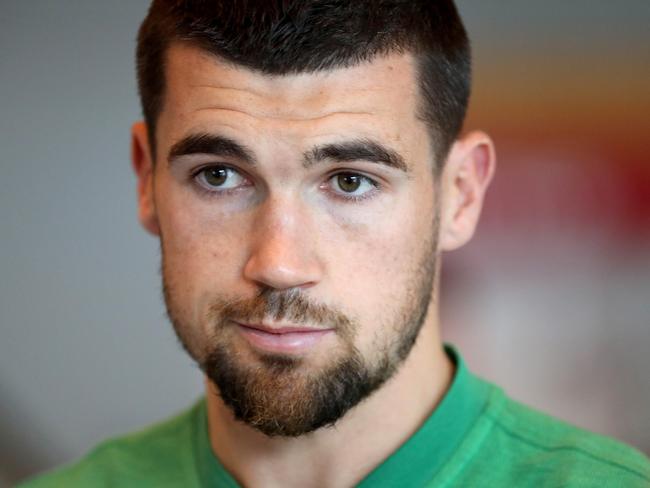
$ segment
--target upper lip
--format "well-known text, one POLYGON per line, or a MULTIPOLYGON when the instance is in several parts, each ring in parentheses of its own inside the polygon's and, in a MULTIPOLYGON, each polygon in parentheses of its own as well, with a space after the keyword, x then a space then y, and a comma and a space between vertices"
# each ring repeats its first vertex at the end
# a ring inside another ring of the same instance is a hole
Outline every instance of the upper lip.
POLYGON ((273 325, 254 323, 248 323, 236 321, 237 324, 244 327, 258 330, 264 332, 274 334, 297 333, 320 332, 332 329, 301 326, 289 324, 279 324, 273 325))

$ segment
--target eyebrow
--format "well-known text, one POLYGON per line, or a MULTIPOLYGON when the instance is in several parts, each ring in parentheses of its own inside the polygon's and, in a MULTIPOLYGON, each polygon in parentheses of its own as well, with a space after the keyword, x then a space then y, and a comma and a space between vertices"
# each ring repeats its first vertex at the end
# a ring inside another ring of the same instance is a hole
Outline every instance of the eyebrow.
POLYGON ((305 154, 303 166, 307 168, 318 162, 327 160, 331 161, 340 162, 366 161, 385 165, 408 173, 410 170, 404 159, 398 152, 370 139, 356 139, 358 140, 347 141, 319 146, 312 149, 305 154))
POLYGON ((175 159, 184 156, 194 154, 210 154, 215 156, 236 158, 245 162, 251 165, 256 165, 256 160, 252 151, 243 145, 230 138, 220 135, 204 133, 190 135, 175 143, 169 151, 168 160, 171 163, 175 159))
MULTIPOLYGON (((401 155, 396 151, 370 139, 355 139, 355 140, 326 144, 311 149, 304 154, 303 167, 308 168, 320 162, 328 161, 341 162, 366 161, 385 165, 407 173, 411 170, 401 155)), ((205 133, 190 134, 174 144, 169 152, 168 160, 171 164, 175 159, 183 156, 195 154, 209 154, 220 157, 231 157, 236 158, 252 166, 256 165, 256 159, 252 151, 244 145, 228 137, 222 135, 205 133)))

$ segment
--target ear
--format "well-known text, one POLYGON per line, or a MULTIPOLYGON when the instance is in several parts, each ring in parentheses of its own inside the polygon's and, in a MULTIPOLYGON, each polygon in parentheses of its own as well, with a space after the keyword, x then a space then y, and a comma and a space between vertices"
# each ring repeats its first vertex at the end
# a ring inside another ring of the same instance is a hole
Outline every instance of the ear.
POLYGON ((496 159, 494 146, 489 136, 481 132, 471 132, 455 142, 450 151, 442 175, 442 203, 440 230, 440 250, 447 251, 456 249, 467 243, 473 235, 479 219, 485 193, 494 174, 496 166, 496 159))
POLYGON ((154 166, 150 150, 146 124, 142 121, 133 124, 131 131, 131 153, 132 165, 138 181, 137 189, 138 197, 139 219, 143 227, 152 234, 159 236, 160 232, 156 210, 154 196, 154 166))

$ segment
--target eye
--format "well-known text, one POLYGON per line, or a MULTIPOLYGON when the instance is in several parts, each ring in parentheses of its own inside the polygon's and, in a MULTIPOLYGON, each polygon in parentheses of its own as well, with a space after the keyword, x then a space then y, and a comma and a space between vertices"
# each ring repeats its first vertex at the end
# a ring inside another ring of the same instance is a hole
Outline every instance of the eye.
POLYGON ((329 180, 327 184, 336 195, 344 199, 357 200, 370 196, 378 186, 376 182, 365 176, 357 173, 349 172, 344 172, 333 175, 329 180))
POLYGON ((216 165, 202 168, 193 176, 197 182, 205 189, 209 191, 221 191, 234 189, 248 185, 248 180, 235 169, 225 166, 216 165))

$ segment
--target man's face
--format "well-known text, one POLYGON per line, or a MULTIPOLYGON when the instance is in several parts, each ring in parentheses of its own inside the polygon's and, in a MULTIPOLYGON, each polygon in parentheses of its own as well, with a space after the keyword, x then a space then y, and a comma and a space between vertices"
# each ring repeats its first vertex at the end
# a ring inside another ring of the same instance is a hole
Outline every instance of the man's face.
POLYGON ((407 55, 381 58, 360 66, 313 74, 269 76, 224 63, 194 47, 175 45, 169 49, 164 106, 157 127, 157 158, 152 187, 163 256, 162 268, 167 309, 180 340, 216 386, 235 416, 269 435, 301 435, 334 421, 387 380, 407 355, 426 317, 434 283, 438 208, 430 136, 424 122, 417 118, 419 98, 413 62, 407 55))

